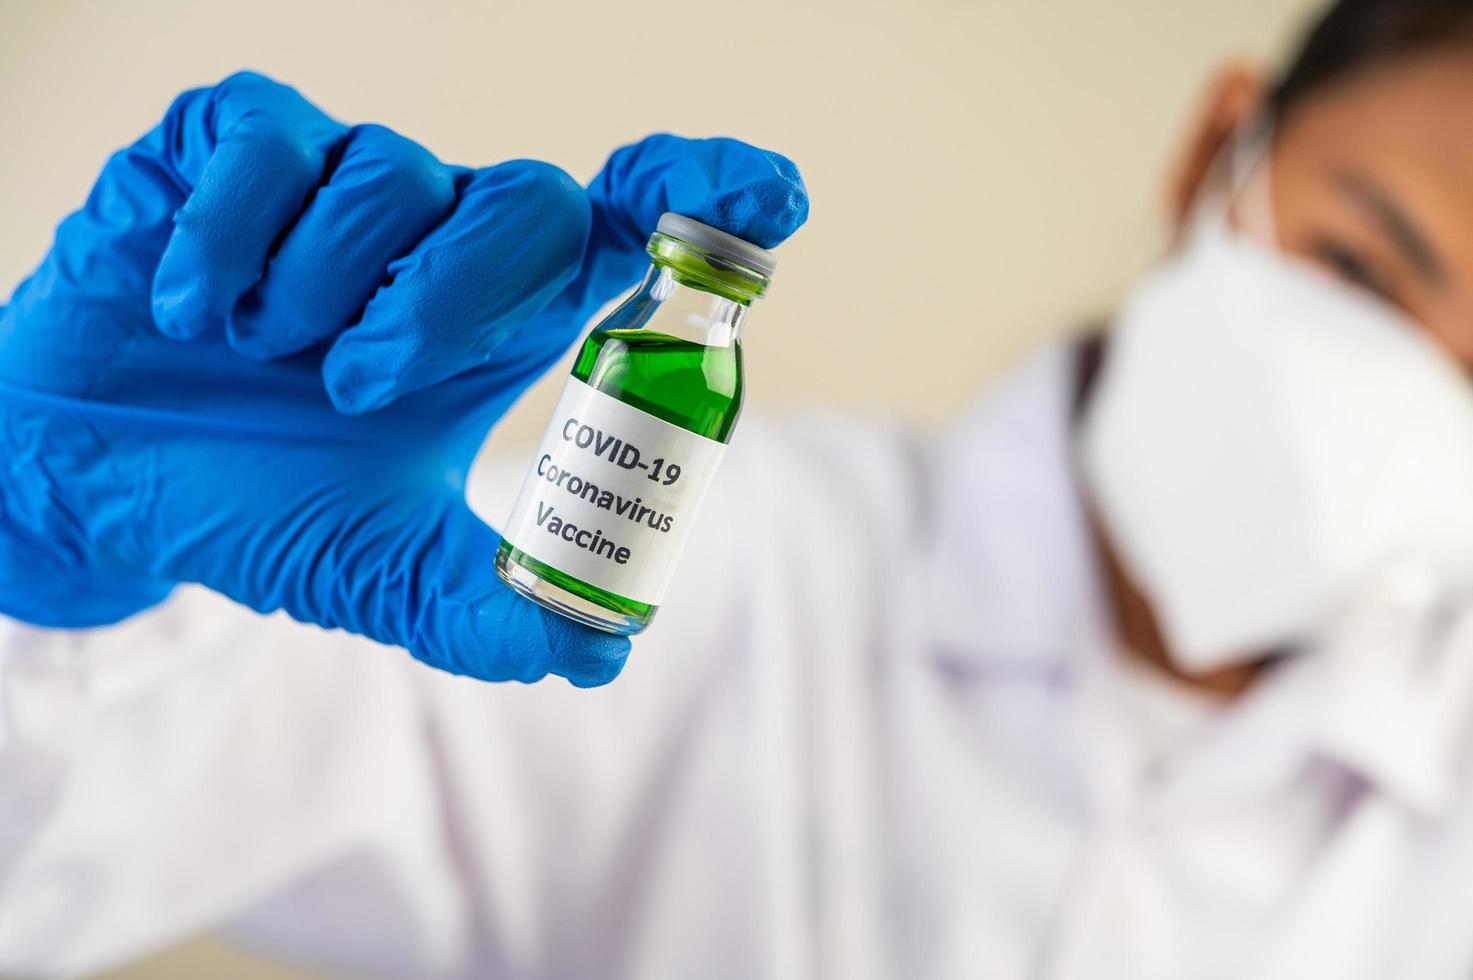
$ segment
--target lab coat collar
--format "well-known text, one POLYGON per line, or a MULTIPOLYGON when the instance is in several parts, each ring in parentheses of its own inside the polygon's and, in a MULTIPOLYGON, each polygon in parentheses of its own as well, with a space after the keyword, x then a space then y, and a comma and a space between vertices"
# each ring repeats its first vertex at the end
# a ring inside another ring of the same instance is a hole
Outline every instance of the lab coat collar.
MULTIPOLYGON (((927 573, 932 604, 930 655, 963 672, 1025 671, 1053 681, 1069 677, 1080 692, 1091 690, 1089 661, 1113 655, 1113 630, 1073 466, 1072 429, 1075 347, 1067 343, 1048 346, 931 444, 929 473, 939 474, 928 489, 931 526, 927 573)), ((1364 601, 1301 654, 1289 656, 1172 760, 1169 795, 1195 806, 1209 799, 1238 800, 1298 778, 1316 761, 1329 763, 1430 818, 1445 810, 1466 778, 1473 713, 1473 611, 1460 618, 1433 612, 1427 586, 1405 581, 1377 582, 1364 601)), ((1456 608, 1473 609, 1466 596, 1456 608)))
POLYGON ((1311 765, 1328 766, 1354 784, 1385 795, 1419 816, 1434 820, 1447 812, 1467 786, 1470 736, 1468 722, 1473 716, 1473 617, 1465 613, 1453 621, 1411 617, 1378 606, 1349 613, 1334 629, 1278 664, 1198 742, 1174 758, 1167 800, 1194 806, 1273 789, 1301 777, 1311 765))
POLYGON ((1473 708, 1473 608, 1467 588, 1442 585, 1415 568, 1392 568, 1376 581, 1300 659, 1318 695, 1313 744, 1327 757, 1338 760, 1418 812, 1430 817, 1442 814, 1466 784, 1473 708))

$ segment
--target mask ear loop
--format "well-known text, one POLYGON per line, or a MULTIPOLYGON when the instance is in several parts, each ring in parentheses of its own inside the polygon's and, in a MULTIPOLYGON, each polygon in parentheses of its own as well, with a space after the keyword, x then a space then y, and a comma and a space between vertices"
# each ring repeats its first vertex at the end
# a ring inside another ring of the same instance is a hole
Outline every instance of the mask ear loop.
POLYGON ((1204 187, 1193 207, 1188 223, 1193 238, 1229 233, 1228 213, 1235 208, 1243 232, 1267 245, 1276 245, 1277 237, 1271 197, 1270 150, 1274 121, 1266 114, 1261 114, 1240 125, 1230 136, 1209 168, 1204 187))
POLYGON ((1239 225, 1243 232, 1265 244, 1276 248, 1279 243, 1272 196, 1272 178, 1271 153, 1274 125, 1272 117, 1264 112, 1241 127, 1233 135, 1226 154, 1227 175, 1229 198, 1236 210, 1239 225))

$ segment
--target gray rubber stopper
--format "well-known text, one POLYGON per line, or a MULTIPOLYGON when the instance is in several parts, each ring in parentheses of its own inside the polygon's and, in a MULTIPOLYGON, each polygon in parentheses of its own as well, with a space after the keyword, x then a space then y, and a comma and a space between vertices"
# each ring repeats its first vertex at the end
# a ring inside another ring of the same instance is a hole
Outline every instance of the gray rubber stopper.
POLYGON ((776 258, 772 252, 689 217, 672 212, 665 212, 658 222, 657 232, 705 249, 720 257, 758 272, 766 277, 771 277, 776 267, 776 258))

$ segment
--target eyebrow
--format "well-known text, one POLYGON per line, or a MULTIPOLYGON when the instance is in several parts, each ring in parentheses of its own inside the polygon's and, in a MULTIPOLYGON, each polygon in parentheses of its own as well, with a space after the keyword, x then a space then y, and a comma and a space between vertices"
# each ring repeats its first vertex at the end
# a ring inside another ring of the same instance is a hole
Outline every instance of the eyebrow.
POLYGON ((1401 207, 1371 180, 1358 174, 1343 171, 1335 174, 1335 183, 1374 218, 1411 264, 1423 277, 1439 286, 1446 281, 1446 272, 1427 236, 1401 207))

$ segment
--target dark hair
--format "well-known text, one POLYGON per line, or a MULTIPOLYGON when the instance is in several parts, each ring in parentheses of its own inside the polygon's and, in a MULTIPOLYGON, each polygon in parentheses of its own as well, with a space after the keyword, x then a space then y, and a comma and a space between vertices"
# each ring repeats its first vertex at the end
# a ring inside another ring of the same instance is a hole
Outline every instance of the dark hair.
POLYGON ((1313 25, 1295 57, 1270 96, 1270 108, 1281 118, 1301 103, 1305 97, 1372 65, 1438 48, 1473 42, 1473 0, 1340 0, 1329 7, 1313 25))

